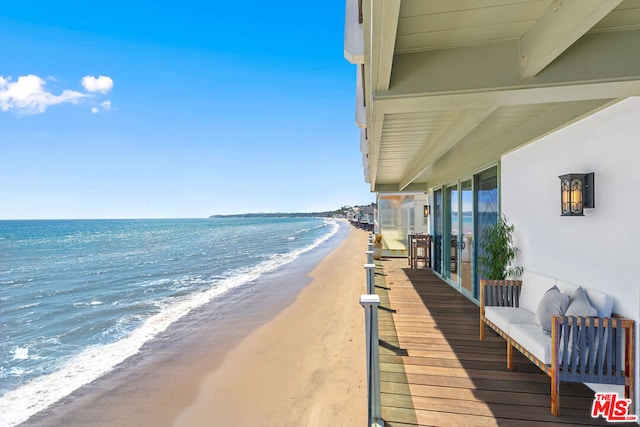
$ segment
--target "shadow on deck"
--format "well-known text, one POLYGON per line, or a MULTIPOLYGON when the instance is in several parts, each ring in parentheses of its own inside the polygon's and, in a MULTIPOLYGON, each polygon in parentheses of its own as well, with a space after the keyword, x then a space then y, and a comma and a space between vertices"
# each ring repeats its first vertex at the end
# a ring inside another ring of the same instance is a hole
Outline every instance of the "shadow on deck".
POLYGON ((410 270, 405 259, 386 259, 378 264, 376 279, 376 291, 382 300, 379 315, 381 387, 382 415, 386 426, 395 427, 418 425, 451 426, 561 426, 608 425, 603 419, 593 419, 590 415, 594 393, 583 384, 561 383, 560 416, 554 417, 550 412, 550 378, 515 350, 514 353, 514 371, 506 371, 506 341, 486 329, 485 341, 479 341, 479 308, 428 270, 410 270))

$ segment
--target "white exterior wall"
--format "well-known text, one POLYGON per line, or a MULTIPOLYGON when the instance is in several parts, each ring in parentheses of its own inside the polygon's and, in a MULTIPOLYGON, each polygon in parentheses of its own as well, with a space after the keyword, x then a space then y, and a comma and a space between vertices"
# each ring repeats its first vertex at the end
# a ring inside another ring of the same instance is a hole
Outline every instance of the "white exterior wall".
POLYGON ((346 0, 345 23, 344 50, 344 57, 352 64, 360 64, 364 63, 364 32, 363 25, 359 23, 359 13, 358 0, 346 0))
POLYGON ((424 206, 429 204, 428 194, 417 194, 415 198, 416 206, 414 211, 415 219, 415 226, 414 233, 418 233, 425 234, 429 233, 429 227, 428 218, 424 218, 424 206))
POLYGON ((365 102, 364 95, 363 87, 364 83, 364 78, 362 74, 362 69, 359 65, 356 69, 356 90, 355 121, 357 126, 362 129, 367 127, 367 122, 365 102))
MULTIPOLYGON (((504 156, 501 163, 502 211, 515 226, 515 244, 522 250, 518 264, 530 270, 605 292, 615 299, 614 312, 636 320, 637 343, 640 314, 640 98, 629 98, 523 148, 504 156), (560 180, 557 176, 572 172, 581 173, 595 172, 595 209, 585 209, 585 217, 560 217, 560 180)), ((636 367, 640 367, 638 353, 636 348, 636 367)), ((636 368, 636 385, 639 372, 636 368)))

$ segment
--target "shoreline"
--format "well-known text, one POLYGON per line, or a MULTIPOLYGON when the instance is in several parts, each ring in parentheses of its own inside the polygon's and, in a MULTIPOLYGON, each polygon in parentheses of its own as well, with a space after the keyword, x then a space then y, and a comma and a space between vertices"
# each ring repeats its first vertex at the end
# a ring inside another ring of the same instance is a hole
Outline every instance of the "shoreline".
POLYGON ((220 368, 209 373, 202 383, 195 402, 183 412, 172 426, 187 427, 198 425, 251 426, 257 425, 276 426, 364 425, 367 419, 364 321, 362 308, 359 304, 359 297, 364 291, 363 263, 368 233, 351 228, 348 238, 310 273, 314 281, 299 293, 297 301, 271 321, 255 331, 228 354, 220 368))
MULTIPOLYGON (((142 425, 171 426, 178 417, 198 399, 202 380, 212 372, 220 370, 233 351, 259 330, 266 327, 296 303, 302 294, 313 285, 309 272, 312 267, 314 272, 323 262, 353 238, 353 230, 343 221, 340 232, 331 239, 341 239, 316 253, 312 253, 291 271, 276 271, 260 279, 260 288, 256 293, 263 304, 256 304, 256 296, 250 291, 236 295, 224 297, 189 314, 189 321, 180 322, 159 336, 137 354, 110 373, 86 386, 44 411, 28 420, 20 426, 135 426, 142 425), (292 274, 296 280, 295 284, 285 286, 285 290, 273 285, 280 279, 290 279, 292 274), (272 285, 262 286, 263 281, 272 285)), ((366 245, 366 232, 356 231, 365 235, 359 249, 358 271, 360 274, 366 245)))

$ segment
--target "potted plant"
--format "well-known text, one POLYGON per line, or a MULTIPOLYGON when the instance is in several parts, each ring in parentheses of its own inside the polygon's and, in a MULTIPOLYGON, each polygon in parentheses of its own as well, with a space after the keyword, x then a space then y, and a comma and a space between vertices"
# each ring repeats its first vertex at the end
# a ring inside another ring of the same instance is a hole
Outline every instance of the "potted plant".
POLYGON ((485 228, 482 234, 482 239, 480 243, 480 252, 478 258, 478 264, 480 277, 490 280, 503 280, 509 277, 516 278, 522 275, 523 271, 523 266, 513 266, 512 264, 520 250, 513 245, 513 237, 514 225, 508 223, 506 216, 502 215, 496 223, 485 228))
POLYGON ((382 257, 382 242, 381 244, 382 239, 382 235, 376 233, 373 248, 374 252, 373 257, 376 260, 380 260, 382 257))

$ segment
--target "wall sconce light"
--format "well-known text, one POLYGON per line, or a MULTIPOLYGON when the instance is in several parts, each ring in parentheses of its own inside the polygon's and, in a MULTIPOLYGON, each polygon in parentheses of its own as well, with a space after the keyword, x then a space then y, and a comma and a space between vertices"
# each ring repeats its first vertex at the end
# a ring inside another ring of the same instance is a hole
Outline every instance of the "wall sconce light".
POLYGON ((583 208, 595 208, 594 187, 594 172, 585 174, 579 173, 572 173, 559 176, 561 183, 561 216, 583 216, 583 208))
POLYGON ((430 206, 428 205, 424 205, 424 212, 423 210, 424 216, 425 218, 429 216, 430 212, 430 206))

